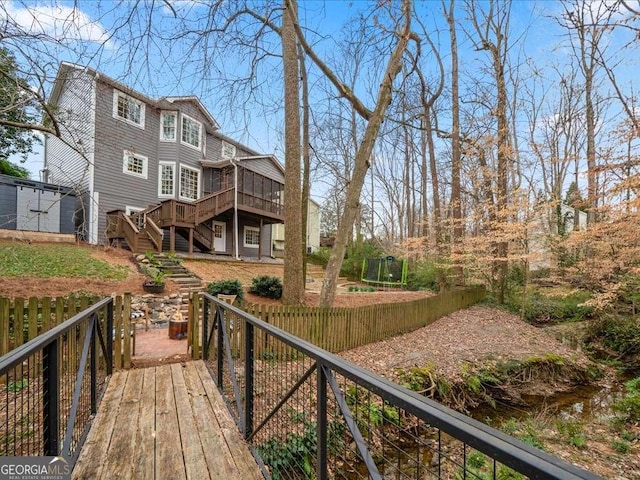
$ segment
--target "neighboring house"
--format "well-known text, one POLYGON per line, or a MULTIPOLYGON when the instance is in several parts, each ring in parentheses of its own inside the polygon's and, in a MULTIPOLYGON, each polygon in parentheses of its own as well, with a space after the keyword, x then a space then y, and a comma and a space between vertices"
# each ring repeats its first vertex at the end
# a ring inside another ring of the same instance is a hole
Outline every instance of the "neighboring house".
MULTIPOLYGON (((306 241, 306 249, 307 253, 314 253, 320 246, 320 205, 313 200, 309 198, 308 207, 306 241)), ((283 257, 284 253, 285 229, 284 224, 276 224, 272 228, 273 255, 276 257, 283 257)))
POLYGON ((52 136, 45 137, 45 170, 49 181, 72 187, 81 195, 85 214, 78 228, 79 234, 90 243, 125 240, 133 251, 186 249, 238 256, 255 257, 272 255, 271 225, 284 222, 283 205, 284 169, 275 157, 258 153, 219 133, 219 126, 196 96, 152 99, 94 70, 69 63, 61 63, 50 101, 58 111, 63 139, 52 136))
MULTIPOLYGON (((529 231, 528 252, 527 256, 530 270, 534 271, 553 267, 552 258, 550 252, 549 243, 550 239, 557 235, 557 227, 556 214, 552 207, 546 207, 540 210, 538 217, 530 224, 529 231)), ((574 208, 566 204, 561 203, 559 212, 561 220, 564 224, 564 231, 570 235, 574 230, 574 222, 575 212, 574 208)), ((578 230, 585 230, 587 227, 587 213, 583 211, 578 210, 578 230)))

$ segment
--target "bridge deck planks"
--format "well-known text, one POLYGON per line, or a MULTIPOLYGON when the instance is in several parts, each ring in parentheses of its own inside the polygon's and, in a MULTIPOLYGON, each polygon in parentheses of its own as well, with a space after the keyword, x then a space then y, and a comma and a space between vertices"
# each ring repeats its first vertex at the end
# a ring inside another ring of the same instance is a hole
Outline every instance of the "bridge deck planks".
POLYGON ((260 470, 235 425, 204 363, 199 361, 117 372, 113 375, 73 473, 73 479, 110 479, 114 478, 149 479, 228 479, 257 480, 263 478, 260 470))

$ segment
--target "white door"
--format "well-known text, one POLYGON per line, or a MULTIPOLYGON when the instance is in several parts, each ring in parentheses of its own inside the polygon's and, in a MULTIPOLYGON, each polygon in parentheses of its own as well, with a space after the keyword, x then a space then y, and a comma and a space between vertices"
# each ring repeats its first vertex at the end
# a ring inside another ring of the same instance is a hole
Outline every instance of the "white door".
POLYGON ((213 250, 217 252, 224 252, 226 249, 226 222, 213 221, 213 233, 214 239, 213 246, 213 250))

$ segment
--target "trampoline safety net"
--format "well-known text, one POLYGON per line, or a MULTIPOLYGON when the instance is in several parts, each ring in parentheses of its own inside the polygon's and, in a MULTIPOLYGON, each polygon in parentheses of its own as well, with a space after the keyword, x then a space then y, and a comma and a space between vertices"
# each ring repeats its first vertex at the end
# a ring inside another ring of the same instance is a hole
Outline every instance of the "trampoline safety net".
POLYGON ((363 260, 361 280, 365 282, 383 285, 387 285, 402 286, 406 285, 407 269, 407 264, 405 259, 397 259, 392 256, 378 258, 368 258, 363 260))

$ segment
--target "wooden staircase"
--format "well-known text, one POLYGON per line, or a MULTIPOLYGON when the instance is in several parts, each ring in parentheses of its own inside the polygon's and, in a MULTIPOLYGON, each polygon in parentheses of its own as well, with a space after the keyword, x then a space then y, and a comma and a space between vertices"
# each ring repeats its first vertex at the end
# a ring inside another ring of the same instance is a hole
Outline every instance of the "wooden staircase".
POLYGON ((191 235, 194 243, 202 250, 209 251, 213 248, 213 237, 211 228, 205 223, 224 212, 232 208, 234 203, 234 189, 230 188, 206 196, 194 202, 185 202, 172 199, 164 201, 157 205, 153 205, 142 211, 128 215, 122 210, 107 211, 107 236, 110 241, 125 241, 131 250, 138 253, 147 251, 162 252, 163 228, 174 227, 176 232, 188 239, 191 235))

